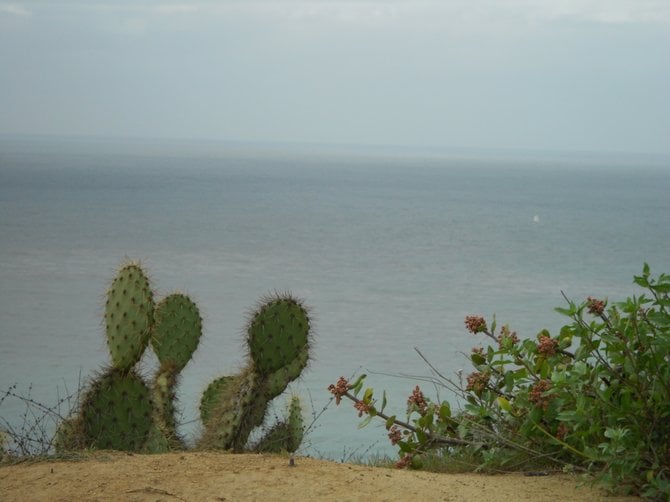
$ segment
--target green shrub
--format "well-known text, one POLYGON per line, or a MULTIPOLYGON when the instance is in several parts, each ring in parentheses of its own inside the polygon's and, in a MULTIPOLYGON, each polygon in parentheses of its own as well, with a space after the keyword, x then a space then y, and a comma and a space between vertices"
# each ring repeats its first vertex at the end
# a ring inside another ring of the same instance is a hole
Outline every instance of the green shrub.
POLYGON ((342 396, 353 400, 360 417, 367 414, 365 424, 377 415, 385 420, 390 440, 399 447, 400 461, 395 465, 421 467, 424 459, 438 452, 447 459, 464 455, 477 459, 480 468, 517 468, 521 465, 553 465, 592 472, 610 489, 656 498, 667 497, 670 491, 670 276, 663 274, 656 279, 651 278, 649 268, 645 263, 642 274, 633 281, 646 290, 644 294, 616 304, 590 297, 580 304, 567 301, 567 308, 555 309, 572 320, 555 337, 543 329, 535 339, 521 340, 507 325, 496 331, 495 318, 490 326, 480 316, 468 316, 464 323, 471 334, 489 337, 494 344, 473 349, 470 358, 475 370, 462 382, 455 382, 438 374, 441 382, 465 402, 457 414, 452 415, 448 402, 434 403, 417 386, 407 401, 407 418, 403 422, 385 414, 385 393, 379 410, 371 387, 359 397, 365 376, 352 385, 343 379, 329 388, 339 402, 342 396))

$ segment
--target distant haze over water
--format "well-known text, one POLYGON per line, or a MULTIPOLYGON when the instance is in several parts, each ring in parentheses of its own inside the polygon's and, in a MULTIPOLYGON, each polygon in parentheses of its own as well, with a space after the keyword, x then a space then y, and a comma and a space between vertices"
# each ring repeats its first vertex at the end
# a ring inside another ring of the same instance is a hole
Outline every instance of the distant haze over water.
MULTIPOLYGON (((555 333, 566 320, 552 310, 563 303, 561 292, 578 302, 590 295, 618 300, 641 292, 631 281, 648 261, 653 273, 670 272, 670 161, 663 157, 450 152, 359 150, 288 146, 41 139, 3 137, 0 145, 0 392, 17 382, 19 391, 32 384, 32 397, 46 404, 55 403, 57 392, 76 391, 79 373, 86 379, 109 362, 101 324, 105 291, 118 266, 127 258, 143 262, 160 297, 179 289, 195 299, 204 317, 204 335, 193 361, 185 368, 179 393, 184 433, 190 438, 198 433, 197 406, 201 391, 213 378, 238 371, 246 355, 242 337, 247 313, 268 292, 290 290, 312 307, 316 329, 313 361, 301 380, 290 387, 317 413, 328 405, 308 437, 308 453, 337 459, 380 451, 391 452, 381 423, 358 431, 356 413, 347 402, 336 408, 325 388, 341 375, 367 372, 369 385, 389 391, 392 412, 403 416, 406 398, 418 380, 388 375, 429 375, 429 369, 413 350, 416 345, 444 374, 470 370, 465 354, 484 341, 465 332, 462 319, 469 314, 493 315, 523 337, 533 337, 544 327, 555 333)), ((2 403, 0 417, 16 424, 24 408, 2 403)), ((148 376, 154 362, 150 356, 142 364, 148 376)), ((281 397, 274 412, 283 413, 281 397)))

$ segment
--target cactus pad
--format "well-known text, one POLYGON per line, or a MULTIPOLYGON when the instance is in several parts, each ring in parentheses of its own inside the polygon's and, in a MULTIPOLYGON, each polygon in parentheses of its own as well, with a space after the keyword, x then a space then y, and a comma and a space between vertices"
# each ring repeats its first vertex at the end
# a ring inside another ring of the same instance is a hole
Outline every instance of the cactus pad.
POLYGON ((308 346, 309 338, 310 321, 305 309, 300 302, 289 295, 275 295, 264 302, 252 317, 248 326, 248 338, 249 350, 257 371, 262 375, 268 375, 288 365, 298 357, 303 349, 308 346))
POLYGON ((238 451, 242 449, 252 428, 258 424, 250 425, 250 413, 262 404, 264 413, 266 402, 260 403, 257 394, 257 375, 247 369, 240 374, 232 377, 223 377, 214 381, 206 390, 201 403, 201 414, 204 425, 204 434, 200 442, 202 447, 218 449, 234 449, 238 451))
POLYGON ((114 280, 108 292, 105 310, 105 319, 107 342, 111 355, 114 367, 123 371, 128 371, 138 362, 149 341, 154 309, 153 295, 147 278, 140 267, 135 264, 128 264, 121 269, 114 280))
POLYGON ((95 380, 83 399, 81 407, 81 416, 86 443, 96 448, 135 451, 139 450, 144 444, 152 427, 152 407, 149 394, 149 390, 141 378, 133 371, 127 373, 114 368, 95 380))
POLYGON ((184 368, 191 358, 198 345, 202 330, 202 321, 196 304, 183 294, 171 294, 157 304, 154 314, 154 320, 155 324, 151 344, 161 364, 173 366, 178 371, 184 368))
MULTIPOLYGON (((160 439, 168 444, 169 448, 175 449, 179 449, 183 448, 183 442, 177 432, 177 426, 175 418, 175 406, 176 400, 175 390, 177 386, 178 376, 178 372, 168 363, 165 369, 162 365, 152 382, 151 397, 153 408, 153 418, 155 427, 160 433, 160 439)), ((155 440, 150 442, 157 444, 155 440)))
POLYGON ((260 452, 278 452, 285 451, 293 453, 298 449, 302 441, 304 433, 304 428, 302 414, 302 409, 299 397, 295 396, 290 401, 287 419, 274 425, 262 439, 255 445, 254 450, 260 452))
POLYGON ((66 452, 80 450, 86 447, 86 438, 83 429, 83 423, 79 416, 73 416, 63 420, 57 427, 52 443, 57 453, 64 453, 66 452))
POLYGON ((204 424, 208 422, 212 412, 220 398, 224 393, 230 392, 230 390, 237 380, 237 376, 223 376, 216 379, 210 383, 203 393, 200 402, 200 414, 201 420, 204 424))

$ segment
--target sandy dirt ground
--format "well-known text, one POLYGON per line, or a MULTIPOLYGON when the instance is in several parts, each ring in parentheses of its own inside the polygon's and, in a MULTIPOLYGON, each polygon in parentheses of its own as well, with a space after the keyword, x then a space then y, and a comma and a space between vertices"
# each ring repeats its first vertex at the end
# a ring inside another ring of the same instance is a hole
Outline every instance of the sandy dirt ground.
POLYGON ((290 466, 288 457, 273 455, 238 455, 202 452, 176 453, 157 455, 143 455, 108 452, 98 452, 85 460, 67 461, 63 460, 35 461, 0 466, 0 500, 5 501, 118 501, 316 501, 479 501, 609 501, 640 500, 635 498, 607 497, 602 491, 583 484, 579 477, 560 474, 546 476, 457 474, 442 474, 338 463, 308 458, 295 458, 295 466, 290 466))

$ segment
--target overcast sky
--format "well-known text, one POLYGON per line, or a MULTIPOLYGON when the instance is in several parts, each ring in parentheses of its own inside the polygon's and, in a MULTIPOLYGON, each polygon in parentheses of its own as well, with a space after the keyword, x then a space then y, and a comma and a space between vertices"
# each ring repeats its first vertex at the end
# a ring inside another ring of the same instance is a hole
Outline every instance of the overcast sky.
POLYGON ((670 0, 601 0, 283 1, 230 0, 181 2, 80 0, 0 2, 0 134, 46 134, 403 146, 418 147, 527 149, 579 151, 670 153, 670 0))

